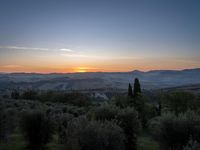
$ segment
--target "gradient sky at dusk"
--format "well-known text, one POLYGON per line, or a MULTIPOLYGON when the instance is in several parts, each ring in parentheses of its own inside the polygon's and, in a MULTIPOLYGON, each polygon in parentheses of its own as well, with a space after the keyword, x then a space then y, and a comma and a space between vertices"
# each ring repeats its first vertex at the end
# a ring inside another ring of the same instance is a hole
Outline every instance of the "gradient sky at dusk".
POLYGON ((8 0, 0 0, 0 72, 41 72, 45 73, 52 72, 73 72, 96 71, 128 71, 132 70, 173 69, 195 68, 200 67, 200 0, 89 0, 8 0))

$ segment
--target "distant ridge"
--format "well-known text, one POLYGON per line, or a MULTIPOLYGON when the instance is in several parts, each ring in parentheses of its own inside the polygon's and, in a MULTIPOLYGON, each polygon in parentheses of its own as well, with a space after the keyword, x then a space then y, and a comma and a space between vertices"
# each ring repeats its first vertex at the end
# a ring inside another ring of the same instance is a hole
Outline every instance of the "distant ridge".
POLYGON ((133 84, 134 78, 139 78, 141 84, 143 89, 154 89, 167 88, 179 86, 189 85, 196 84, 200 84, 200 68, 193 68, 195 69, 173 70, 154 70, 143 72, 144 71, 135 70, 128 72, 96 72, 74 73, 51 73, 47 74, 35 73, 18 73, 0 74, 0 89, 10 88, 8 89, 17 88, 23 89, 32 88, 40 90, 69 90, 73 89, 78 90, 92 89, 90 90, 99 89, 119 89, 126 90, 129 83, 133 84))
POLYGON ((155 72, 176 72, 189 71, 200 71, 200 68, 193 68, 191 69, 182 69, 178 70, 180 69, 174 70, 169 70, 171 69, 167 70, 154 70, 144 71, 136 70, 130 71, 133 73, 142 73, 155 72))
POLYGON ((11 72, 13 73, 0 72, 0 74, 17 74, 15 75, 20 74, 31 74, 29 75, 33 74, 31 75, 35 74, 38 75, 53 74, 80 74, 95 73, 143 73, 158 72, 179 72, 186 71, 184 72, 191 71, 199 71, 200 69, 200 68, 192 68, 190 69, 185 69, 169 70, 171 69, 167 70, 161 70, 163 69, 159 70, 160 69, 156 70, 151 70, 145 71, 135 70, 123 72, 118 71, 114 72, 103 72, 99 71, 95 72, 71 72, 62 73, 56 72, 47 73, 33 72, 11 72))

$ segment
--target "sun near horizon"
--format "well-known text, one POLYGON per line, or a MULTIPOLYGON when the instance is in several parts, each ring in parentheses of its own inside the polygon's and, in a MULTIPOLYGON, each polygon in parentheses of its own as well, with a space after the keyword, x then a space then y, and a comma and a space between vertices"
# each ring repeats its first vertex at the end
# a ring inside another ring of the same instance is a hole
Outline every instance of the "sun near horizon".
POLYGON ((113 70, 109 70, 103 69, 105 70, 100 70, 88 67, 74 67, 76 68, 67 69, 63 68, 55 69, 47 69, 43 68, 37 69, 33 69, 33 70, 29 68, 27 70, 23 68, 24 69, 17 69, 9 70, 11 69, 5 70, 1 70, 0 73, 38 73, 43 74, 60 73, 79 73, 96 72, 124 72, 139 71, 146 72, 154 70, 174 70, 178 71, 188 69, 196 69, 200 68, 200 67, 192 67, 184 68, 186 67, 180 68, 151 68, 153 69, 147 68, 130 68, 122 70, 117 70, 119 69, 113 70))

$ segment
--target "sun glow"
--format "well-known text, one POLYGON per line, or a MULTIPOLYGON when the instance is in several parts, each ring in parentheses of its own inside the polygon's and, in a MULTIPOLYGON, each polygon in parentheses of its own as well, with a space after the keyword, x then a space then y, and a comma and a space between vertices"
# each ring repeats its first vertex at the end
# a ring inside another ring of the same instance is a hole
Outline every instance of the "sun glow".
POLYGON ((87 72, 91 69, 87 67, 78 67, 74 69, 75 72, 84 73, 82 72, 87 72))
POLYGON ((73 69, 73 72, 77 72, 81 73, 86 72, 95 72, 99 70, 97 68, 89 67, 77 67, 73 69))
POLYGON ((82 73, 87 71, 85 70, 78 70, 76 72, 82 73))

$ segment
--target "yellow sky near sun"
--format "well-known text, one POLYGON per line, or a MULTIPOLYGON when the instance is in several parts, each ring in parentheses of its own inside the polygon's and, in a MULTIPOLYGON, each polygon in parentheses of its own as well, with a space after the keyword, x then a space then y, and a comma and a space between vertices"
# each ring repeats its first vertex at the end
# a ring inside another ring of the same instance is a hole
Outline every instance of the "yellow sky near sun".
POLYGON ((75 72, 123 72, 135 70, 135 69, 143 71, 151 70, 170 69, 179 69, 192 68, 199 67, 199 64, 194 64, 196 63, 189 62, 185 64, 181 63, 178 63, 178 61, 167 62, 163 60, 158 62, 156 61, 146 61, 142 62, 138 61, 125 61, 119 62, 121 61, 115 62, 110 61, 100 62, 73 64, 62 64, 52 65, 53 63, 51 65, 47 65, 43 64, 42 66, 32 65, 8 65, 0 66, 0 72, 30 72, 49 73, 56 72, 60 73, 75 72))
POLYGON ((192 68, 196 68, 200 67, 200 62, 198 57, 191 59, 192 58, 180 57, 139 57, 115 56, 104 56, 98 55, 100 56, 86 55, 46 55, 30 55, 28 56, 24 54, 19 57, 14 56, 16 55, 10 55, 1 59, 0 62, 0 72, 28 72, 49 73, 56 72, 60 73, 75 72, 124 72, 128 71, 137 70, 145 71, 150 70, 181 69, 192 68))

